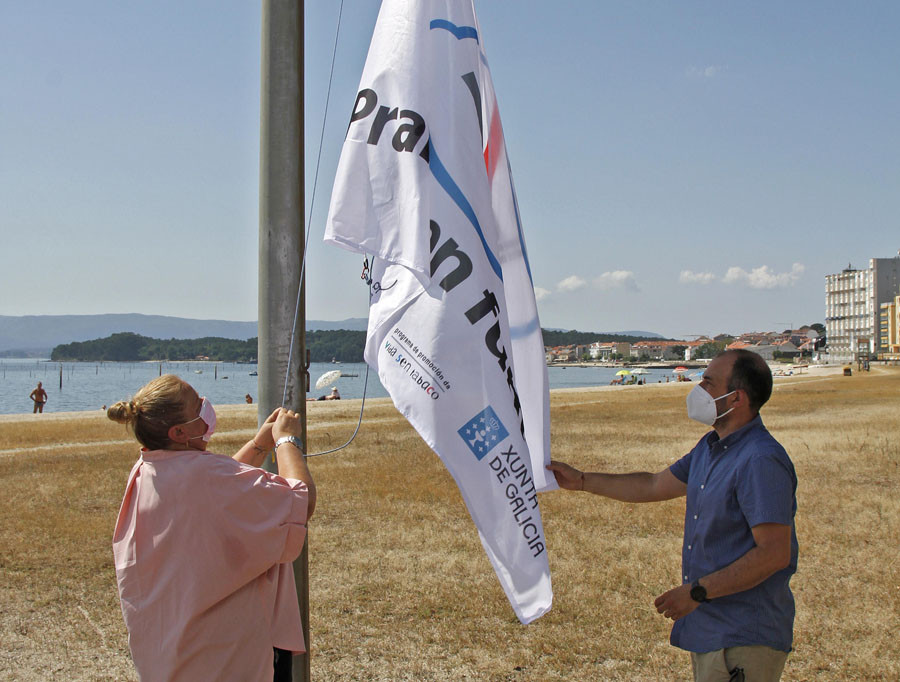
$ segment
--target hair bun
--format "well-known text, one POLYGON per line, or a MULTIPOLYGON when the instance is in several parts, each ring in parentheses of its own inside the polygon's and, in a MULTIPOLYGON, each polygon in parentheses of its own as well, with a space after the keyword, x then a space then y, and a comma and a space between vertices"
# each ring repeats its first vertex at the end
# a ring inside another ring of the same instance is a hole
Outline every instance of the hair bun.
POLYGON ((107 411, 107 417, 112 420, 124 424, 128 424, 133 423, 136 419, 138 410, 133 400, 127 401, 120 401, 111 406, 107 411))

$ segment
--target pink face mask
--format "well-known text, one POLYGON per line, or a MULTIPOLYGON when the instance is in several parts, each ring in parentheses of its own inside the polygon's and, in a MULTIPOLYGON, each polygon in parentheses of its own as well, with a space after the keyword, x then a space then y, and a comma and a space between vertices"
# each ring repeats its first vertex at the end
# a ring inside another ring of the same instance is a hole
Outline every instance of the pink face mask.
POLYGON ((216 413, 211 403, 207 398, 203 397, 200 412, 196 418, 184 424, 189 424, 197 420, 201 420, 206 424, 207 428, 205 432, 201 437, 204 441, 208 443, 215 430, 216 422, 216 413))

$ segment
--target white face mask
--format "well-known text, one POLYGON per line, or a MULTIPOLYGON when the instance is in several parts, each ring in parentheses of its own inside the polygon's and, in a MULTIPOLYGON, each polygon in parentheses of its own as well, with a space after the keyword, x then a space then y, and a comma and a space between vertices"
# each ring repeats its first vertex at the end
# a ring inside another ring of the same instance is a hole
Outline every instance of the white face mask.
POLYGON ((730 413, 734 408, 729 409, 721 415, 717 415, 716 402, 736 392, 736 390, 714 399, 703 387, 698 384, 693 387, 687 396, 686 400, 688 416, 692 419, 709 426, 712 426, 716 420, 730 413))
POLYGON ((216 413, 210 401, 203 397, 200 412, 196 418, 184 424, 189 424, 194 421, 201 420, 206 424, 207 428, 205 432, 201 437, 204 441, 208 443, 215 430, 216 422, 216 413))

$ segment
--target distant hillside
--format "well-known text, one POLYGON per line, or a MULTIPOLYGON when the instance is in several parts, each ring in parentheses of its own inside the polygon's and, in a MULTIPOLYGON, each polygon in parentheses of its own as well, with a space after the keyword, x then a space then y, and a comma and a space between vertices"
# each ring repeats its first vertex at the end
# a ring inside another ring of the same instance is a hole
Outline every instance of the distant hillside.
POLYGON ((368 322, 368 318, 349 318, 344 320, 334 321, 308 320, 306 326, 307 331, 328 331, 337 330, 360 331, 367 331, 368 322))
POLYGON ((609 342, 619 342, 632 343, 643 340, 664 339, 659 334, 637 331, 608 333, 604 332, 583 332, 575 330, 559 331, 548 329, 542 329, 543 342, 545 346, 552 347, 574 345, 587 345, 596 341, 609 342))
MULTIPOLYGON (((257 322, 209 320, 138 314, 104 314, 95 315, 0 316, 0 357, 49 357, 51 350, 60 345, 106 338, 115 334, 128 333, 159 340, 172 339, 199 339, 211 337, 244 341, 258 336, 257 322)), ((553 346, 607 340, 630 341, 636 339, 663 339, 658 333, 642 331, 600 332, 580 332, 575 330, 543 329, 544 345, 553 346)), ((329 331, 342 330, 366 332, 367 318, 350 318, 337 321, 307 320, 307 331, 329 331)), ((316 344, 310 338, 310 345, 315 348, 316 344)), ((323 347, 320 351, 324 353, 331 352, 323 347)), ((355 339, 352 344, 358 345, 359 341, 355 339)))
MULTIPOLYGON (((256 361, 258 340, 255 336, 247 340, 216 337, 206 337, 190 339, 157 339, 129 332, 118 332, 107 337, 58 345, 51 350, 50 358, 54 361, 141 361, 157 360, 180 361, 202 358, 216 361, 235 362, 251 362, 256 361)), ((366 331, 348 330, 316 330, 307 332, 306 341, 312 362, 327 362, 334 359, 344 362, 362 362, 366 336, 366 331)), ((576 344, 588 344, 598 340, 609 341, 634 342, 641 337, 575 331, 557 332, 545 328, 542 332, 546 346, 562 346, 576 344)))
POLYGON ((599 338, 627 336, 643 339, 661 339, 666 338, 657 333, 637 330, 621 331, 587 332, 579 332, 575 330, 560 328, 543 328, 543 333, 552 332, 558 332, 565 333, 569 332, 581 334, 590 334, 595 335, 599 338))
POLYGON ((50 359, 54 361, 91 361, 112 362, 157 360, 180 361, 199 359, 230 362, 255 362, 257 355, 257 339, 242 340, 208 337, 197 339, 155 339, 128 332, 121 332, 102 339, 97 339, 58 345, 51 352, 50 359))
MULTIPOLYGON (((107 337, 117 333, 126 332, 159 339, 193 339, 211 337, 245 340, 258 336, 257 322, 206 320, 139 314, 106 314, 94 315, 0 316, 0 357, 5 356, 31 357, 38 356, 48 357, 51 349, 58 345, 107 337)), ((365 331, 367 323, 366 318, 352 318, 341 321, 329 321, 307 320, 307 330, 327 330, 346 329, 354 331, 365 331)))
MULTIPOLYGON (((256 337, 244 340, 209 337, 194 339, 156 339, 128 332, 122 332, 103 338, 57 345, 51 352, 50 359, 56 361, 141 361, 157 360, 180 361, 202 358, 215 361, 234 362, 255 362, 258 354, 258 341, 256 337)), ((362 331, 336 330, 309 331, 306 339, 312 362, 327 362, 333 360, 344 362, 362 362, 366 333, 362 331)))

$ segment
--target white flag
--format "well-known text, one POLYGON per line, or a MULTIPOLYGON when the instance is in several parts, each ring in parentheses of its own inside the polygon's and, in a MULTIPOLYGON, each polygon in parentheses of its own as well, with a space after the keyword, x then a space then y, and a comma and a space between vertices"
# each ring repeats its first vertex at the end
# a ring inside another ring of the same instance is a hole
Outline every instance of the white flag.
POLYGON ((519 619, 526 624, 549 611, 553 597, 537 492, 556 488, 555 479, 543 468, 549 461, 549 396, 541 330, 499 114, 472 0, 383 0, 334 183, 325 240, 373 256, 373 288, 365 356, 401 411, 446 465, 458 485, 487 554, 519 619))

